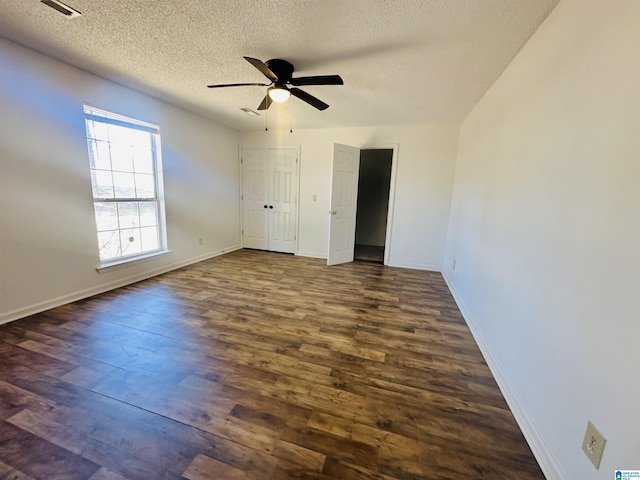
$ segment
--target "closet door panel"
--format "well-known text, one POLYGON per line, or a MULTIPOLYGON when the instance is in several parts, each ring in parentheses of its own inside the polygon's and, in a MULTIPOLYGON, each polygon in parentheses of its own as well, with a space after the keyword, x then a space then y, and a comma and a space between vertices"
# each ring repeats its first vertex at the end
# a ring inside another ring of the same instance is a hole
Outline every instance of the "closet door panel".
POLYGON ((269 165, 270 175, 269 192, 270 200, 269 205, 273 207, 269 209, 269 250, 288 253, 294 253, 296 249, 297 199, 297 149, 274 149, 269 151, 269 165))
POLYGON ((268 249, 269 245, 269 211, 268 204, 269 200, 268 187, 268 155, 265 150, 257 149, 250 149, 242 151, 243 189, 242 201, 243 207, 243 244, 245 248, 268 249))
POLYGON ((298 204, 297 200, 298 178, 298 148, 284 148, 282 149, 243 149, 241 156, 242 160, 243 192, 242 200, 243 210, 243 247, 289 253, 295 253, 297 246, 297 226, 298 204))

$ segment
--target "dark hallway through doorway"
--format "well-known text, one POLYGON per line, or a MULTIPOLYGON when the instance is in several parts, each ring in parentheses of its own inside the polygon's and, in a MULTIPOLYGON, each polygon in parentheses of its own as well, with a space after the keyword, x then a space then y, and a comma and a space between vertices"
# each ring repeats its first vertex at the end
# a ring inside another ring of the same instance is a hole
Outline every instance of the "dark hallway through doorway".
POLYGON ((393 153, 393 149, 362 149, 360 156, 360 161, 356 223, 355 248, 354 260, 378 263, 384 263, 387 222, 393 153))

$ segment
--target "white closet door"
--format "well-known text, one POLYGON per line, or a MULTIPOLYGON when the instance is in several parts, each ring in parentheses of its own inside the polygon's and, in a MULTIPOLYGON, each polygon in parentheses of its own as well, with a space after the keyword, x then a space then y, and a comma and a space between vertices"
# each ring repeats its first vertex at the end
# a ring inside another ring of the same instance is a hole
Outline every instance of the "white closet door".
POLYGON ((243 247, 289 253, 295 253, 297 246, 297 214, 298 166, 298 150, 294 148, 285 148, 281 149, 242 149, 243 193, 243 247))
POLYGON ((244 149, 242 153, 243 191, 243 244, 245 248, 268 249, 269 245, 269 225, 268 171, 268 152, 263 149, 244 149))
POLYGON ((296 248, 297 216, 297 149, 271 149, 269 153, 269 227, 269 250, 288 253, 295 253, 296 248))

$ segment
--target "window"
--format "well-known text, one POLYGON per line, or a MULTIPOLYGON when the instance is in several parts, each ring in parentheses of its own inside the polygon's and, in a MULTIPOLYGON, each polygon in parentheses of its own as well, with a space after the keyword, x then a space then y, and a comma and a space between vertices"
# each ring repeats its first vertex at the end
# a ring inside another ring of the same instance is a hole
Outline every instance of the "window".
POLYGON ((162 187, 159 128, 155 125, 118 115, 85 105, 85 118, 99 252, 102 266, 138 258, 166 250, 166 241, 162 187))

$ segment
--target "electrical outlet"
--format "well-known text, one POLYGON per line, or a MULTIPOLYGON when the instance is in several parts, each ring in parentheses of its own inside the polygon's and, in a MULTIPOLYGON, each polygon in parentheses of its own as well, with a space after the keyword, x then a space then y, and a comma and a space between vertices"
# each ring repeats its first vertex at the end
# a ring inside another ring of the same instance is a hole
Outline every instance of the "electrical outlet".
POLYGON ((455 272, 456 266, 456 261, 457 260, 453 259, 452 266, 452 270, 454 270, 455 272))
POLYGON ((198 243, 199 245, 203 245, 203 237, 199 237, 198 239, 198 243))
POLYGON ((582 449, 585 453, 596 469, 599 469, 600 464, 606 442, 605 438, 598 430, 591 421, 588 421, 587 427, 582 445, 582 449))

